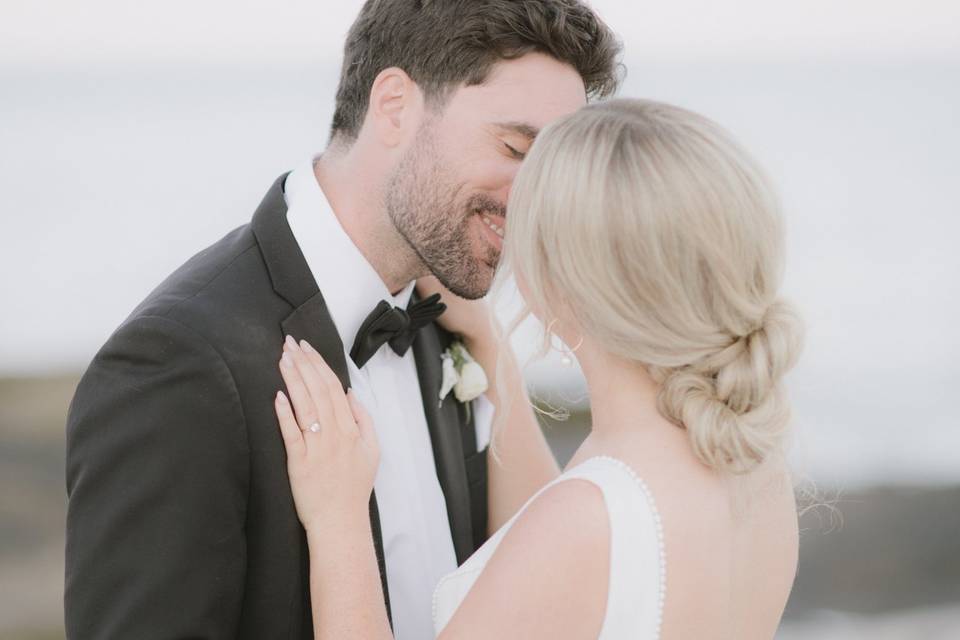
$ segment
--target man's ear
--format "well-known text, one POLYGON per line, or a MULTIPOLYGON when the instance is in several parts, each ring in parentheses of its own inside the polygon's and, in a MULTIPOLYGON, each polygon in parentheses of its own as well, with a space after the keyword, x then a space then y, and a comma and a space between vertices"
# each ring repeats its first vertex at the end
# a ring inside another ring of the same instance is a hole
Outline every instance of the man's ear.
POLYGON ((421 93, 415 82, 400 68, 391 67, 381 71, 374 80, 371 89, 367 116, 370 120, 376 138, 385 146, 394 147, 413 135, 419 125, 423 109, 423 102, 421 93))

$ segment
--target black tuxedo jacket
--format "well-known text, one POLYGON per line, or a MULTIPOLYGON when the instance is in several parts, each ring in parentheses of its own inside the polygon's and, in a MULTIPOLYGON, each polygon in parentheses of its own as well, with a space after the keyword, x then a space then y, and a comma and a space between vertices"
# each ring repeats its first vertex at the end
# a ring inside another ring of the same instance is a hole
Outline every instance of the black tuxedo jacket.
MULTIPOLYGON (((274 183, 248 225, 242 226, 188 261, 156 289, 108 339, 81 380, 68 413, 66 471, 68 502, 66 533, 65 620, 68 638, 312 639, 307 539, 295 513, 286 467, 285 452, 273 408, 274 395, 283 385, 278 368, 284 334, 309 341, 349 387, 343 346, 314 279, 287 224, 282 176, 274 183)), ((473 424, 463 406, 450 396, 438 407, 442 352, 453 338, 433 323, 419 331, 413 346, 439 482, 444 493, 457 560, 461 563, 484 541, 487 519, 485 451, 478 452, 473 424)), ((371 519, 385 595, 386 582, 376 498, 371 496, 371 519)))

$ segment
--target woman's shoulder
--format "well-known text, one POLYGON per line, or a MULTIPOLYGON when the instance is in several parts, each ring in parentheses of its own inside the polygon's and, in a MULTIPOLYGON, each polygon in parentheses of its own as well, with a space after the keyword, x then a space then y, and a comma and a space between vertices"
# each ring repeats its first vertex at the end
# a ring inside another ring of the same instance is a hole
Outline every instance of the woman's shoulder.
POLYGON ((598 637, 602 630, 644 627, 652 633, 658 627, 663 600, 664 557, 659 519, 651 493, 637 473, 627 463, 609 456, 597 456, 572 466, 533 497, 475 556, 438 586, 435 615, 441 637, 459 637, 463 633, 492 638, 503 634, 533 638, 598 637), (499 612, 493 620, 489 611, 499 612))
MULTIPOLYGON (((534 638, 597 637, 603 624, 610 562, 610 531, 604 496, 597 484, 581 478, 562 476, 542 490, 508 523, 494 551, 485 562, 474 568, 480 574, 470 579, 470 588, 448 622, 440 616, 441 637, 499 637, 504 636, 534 638)), ((442 582, 437 591, 442 593, 445 586, 442 582)))

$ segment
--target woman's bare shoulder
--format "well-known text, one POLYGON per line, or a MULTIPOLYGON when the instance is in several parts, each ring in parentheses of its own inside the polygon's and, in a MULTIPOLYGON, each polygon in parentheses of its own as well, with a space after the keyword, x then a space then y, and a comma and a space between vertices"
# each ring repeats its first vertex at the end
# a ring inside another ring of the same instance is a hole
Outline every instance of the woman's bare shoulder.
POLYGON ((504 637, 549 638, 553 639, 595 637, 599 634, 606 606, 609 574, 610 530, 605 501, 600 488, 588 480, 569 478, 560 480, 542 492, 518 515, 462 604, 441 635, 445 639, 504 637))

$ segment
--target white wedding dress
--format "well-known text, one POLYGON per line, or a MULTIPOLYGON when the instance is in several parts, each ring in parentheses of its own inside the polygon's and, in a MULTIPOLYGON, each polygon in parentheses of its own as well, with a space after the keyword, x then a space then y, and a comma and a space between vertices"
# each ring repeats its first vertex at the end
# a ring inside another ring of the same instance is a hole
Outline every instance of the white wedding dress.
POLYGON ((569 479, 583 479, 593 483, 602 491, 610 522, 610 574, 607 606, 599 636, 599 640, 655 640, 659 638, 665 591, 666 562, 660 518, 652 496, 646 485, 627 464, 612 457, 601 456, 589 459, 568 470, 533 496, 530 501, 454 572, 444 577, 437 585, 433 599, 433 617, 435 632, 438 636, 450 620, 519 514, 541 493, 550 486, 569 479))

